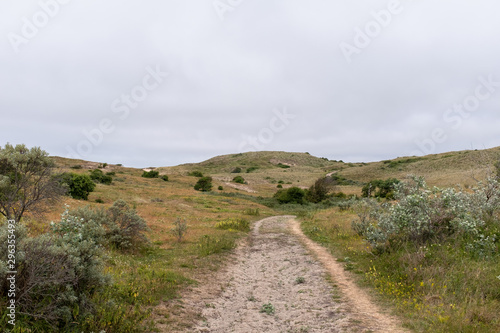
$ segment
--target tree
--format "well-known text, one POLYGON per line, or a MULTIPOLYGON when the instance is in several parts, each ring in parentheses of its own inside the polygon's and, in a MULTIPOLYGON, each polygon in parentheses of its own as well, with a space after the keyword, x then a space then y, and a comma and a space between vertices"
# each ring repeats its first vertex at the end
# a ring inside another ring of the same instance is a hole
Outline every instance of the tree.
POLYGON ((307 192, 306 196, 307 200, 314 203, 318 203, 326 199, 329 193, 329 192, 333 190, 336 184, 336 180, 331 177, 324 177, 317 180, 314 185, 311 186, 307 192))
POLYGON ((206 176, 199 179, 197 183, 195 184, 194 189, 200 191, 205 191, 203 192, 210 191, 212 188, 212 177, 210 177, 206 176))
POLYGON ((7 143, 4 148, 0 148, 0 213, 8 219, 20 220, 25 212, 29 210, 35 212, 39 212, 44 202, 49 202, 57 199, 64 191, 57 180, 53 175, 54 164, 52 160, 48 157, 48 153, 37 147, 29 149, 23 144, 16 145, 15 147, 7 143))

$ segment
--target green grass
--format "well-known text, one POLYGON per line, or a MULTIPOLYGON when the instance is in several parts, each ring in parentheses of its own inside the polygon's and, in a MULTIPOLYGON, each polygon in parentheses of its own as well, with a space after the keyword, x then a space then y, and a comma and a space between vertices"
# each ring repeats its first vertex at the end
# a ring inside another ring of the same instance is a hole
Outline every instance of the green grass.
POLYGON ((411 244, 397 251, 374 254, 364 240, 351 230, 350 222, 355 216, 351 213, 342 213, 331 210, 317 213, 304 220, 302 227, 307 236, 330 249, 333 254, 345 263, 345 269, 354 272, 360 284, 371 287, 377 292, 379 299, 388 306, 394 307, 402 318, 406 326, 418 332, 499 332, 500 322, 500 268, 498 257, 484 260, 476 260, 465 250, 456 246, 453 241, 425 246, 419 246, 411 244))

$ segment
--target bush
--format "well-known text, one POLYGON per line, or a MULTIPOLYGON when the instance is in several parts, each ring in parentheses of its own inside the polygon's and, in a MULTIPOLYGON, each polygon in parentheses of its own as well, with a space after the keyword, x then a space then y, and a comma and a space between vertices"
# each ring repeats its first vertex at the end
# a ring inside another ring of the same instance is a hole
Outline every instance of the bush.
POLYGON ((242 169, 239 167, 234 168, 231 172, 232 173, 241 173, 242 169))
POLYGON ((189 176, 199 177, 203 177, 203 176, 202 172, 198 171, 191 171, 193 172, 189 172, 188 175, 189 176))
POLYGON ((152 171, 144 171, 142 175, 141 176, 141 177, 148 178, 158 178, 159 176, 159 172, 155 170, 150 170, 152 171))
POLYGON ((250 229, 250 225, 248 221, 244 219, 234 218, 229 218, 219 222, 214 226, 219 229, 230 230, 249 231, 250 229))
POLYGON ((241 184, 246 184, 246 183, 245 179, 241 176, 237 176, 233 178, 233 182, 241 184))
POLYGON ((278 190, 273 197, 278 200, 279 204, 286 204, 290 203, 303 204, 305 203, 304 198, 305 200, 305 191, 297 187, 292 187, 290 188, 285 190, 285 189, 278 190))
POLYGON ((96 186, 92 179, 87 175, 80 175, 72 173, 66 173, 61 176, 61 183, 68 186, 68 193, 71 197, 75 199, 79 199, 88 200, 88 195, 93 192, 96 186))
POLYGON ((82 169, 82 166, 80 165, 74 165, 69 168, 73 169, 82 169))
POLYGON ((291 166, 287 165, 281 163, 278 163, 277 166, 281 168, 286 169, 291 168, 289 167, 291 166))
POLYGON ((363 186, 362 191, 362 197, 369 197, 373 196, 377 198, 381 198, 394 199, 394 193, 395 187, 400 181, 394 178, 383 180, 373 180, 363 186))
POLYGON ((327 198, 329 192, 334 189, 336 183, 334 179, 330 177, 324 177, 316 180, 315 184, 310 187, 306 194, 306 199, 311 202, 315 203, 319 203, 327 198))
MULTIPOLYGON (((17 271, 16 280, 18 289, 16 306, 18 314, 22 314, 21 319, 24 327, 31 325, 42 331, 56 331, 74 321, 75 313, 85 317, 93 311, 91 297, 96 290, 109 283, 109 278, 103 273, 102 250, 96 241, 102 233, 102 228, 95 224, 88 224, 69 214, 67 210, 63 214, 59 223, 52 224, 49 232, 33 238, 27 236, 25 229, 22 225, 17 225, 17 271)), ((6 244, 7 233, 4 225, 0 229, 0 235, 1 245, 6 244)), ((0 261, 5 258, 6 246, 1 246, 0 261)), ((6 297, 6 289, 0 288, 0 297, 6 297)), ((5 282, 5 274, 0 279, 5 282)))
POLYGON ((195 190, 202 191, 206 192, 211 190, 212 188, 212 177, 210 177, 206 176, 208 177, 203 177, 198 180, 194 187, 195 190))
POLYGON ((223 190, 223 186, 218 186, 218 190, 221 191, 223 190))
POLYGON ((95 169, 90 171, 90 177, 93 181, 97 183, 101 183, 106 185, 110 185, 111 184, 113 179, 111 175, 106 174, 106 175, 99 169, 95 169))
POLYGON ((146 223, 141 217, 137 215, 136 211, 128 206, 126 202, 122 200, 117 200, 108 210, 100 209, 92 209, 89 207, 81 207, 70 211, 70 215, 77 217, 82 221, 91 226, 96 230, 100 229, 100 233, 96 233, 95 242, 103 246, 116 248, 120 250, 136 250, 141 246, 149 242, 147 238, 143 233, 148 230, 146 223))
POLYGON ((370 201, 369 207, 363 207, 363 212, 358 221, 353 222, 353 227, 359 234, 364 236, 374 247, 384 250, 392 248, 398 248, 406 242, 420 244, 441 241, 447 238, 453 238, 462 243, 473 254, 482 257, 498 254, 500 235, 500 223, 497 216, 500 206, 500 184, 493 178, 489 178, 487 182, 473 189, 473 193, 458 191, 452 188, 442 189, 438 188, 428 189, 423 178, 414 177, 410 182, 397 184, 395 192, 398 202, 392 205, 377 205, 370 201))
POLYGON ((167 175, 163 175, 162 174, 161 179, 165 181, 169 181, 169 177, 167 175))
POLYGON ((136 249, 140 246, 149 242, 147 238, 143 233, 148 230, 148 228, 144 220, 136 213, 135 209, 130 208, 124 200, 117 200, 108 211, 108 215, 110 220, 109 229, 107 233, 110 243, 118 248, 123 250, 136 249))
POLYGON ((181 242, 184 236, 187 231, 187 224, 185 220, 181 220, 180 218, 177 218, 172 229, 171 230, 172 234, 176 237, 178 242, 181 242))
POLYGON ((246 173, 250 173, 260 168, 256 167, 257 166, 251 166, 253 167, 249 167, 246 171, 246 173))

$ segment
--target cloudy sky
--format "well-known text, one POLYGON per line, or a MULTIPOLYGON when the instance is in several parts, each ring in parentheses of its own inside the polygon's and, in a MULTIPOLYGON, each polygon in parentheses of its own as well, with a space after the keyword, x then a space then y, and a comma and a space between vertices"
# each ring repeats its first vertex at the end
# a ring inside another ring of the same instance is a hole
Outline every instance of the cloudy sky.
POLYGON ((347 161, 371 161, 397 157, 475 148, 500 147, 500 19, 500 2, 492 0, 465 1, 291 0, 84 0, 2 0, 0 9, 0 147, 7 142, 39 146, 54 155, 140 167, 173 165, 204 160, 217 155, 254 150, 274 150, 308 152, 316 156, 347 161))

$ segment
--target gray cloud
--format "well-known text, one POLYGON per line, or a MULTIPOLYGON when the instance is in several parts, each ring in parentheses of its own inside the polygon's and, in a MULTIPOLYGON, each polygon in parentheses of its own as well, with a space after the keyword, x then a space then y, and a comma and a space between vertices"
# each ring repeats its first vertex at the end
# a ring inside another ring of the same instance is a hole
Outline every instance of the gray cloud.
POLYGON ((0 6, 0 74, 0 146, 7 142, 41 146, 53 155, 67 156, 69 145, 74 151, 82 141, 88 140, 83 132, 96 130, 103 119, 110 120, 114 130, 104 134, 98 144, 93 144, 85 159, 136 166, 167 165, 199 161, 217 155, 237 152, 245 138, 269 135, 275 109, 286 109, 296 117, 280 131, 272 133, 272 140, 258 141, 260 148, 267 150, 307 151, 312 154, 347 161, 371 161, 413 154, 440 127, 447 139, 434 143, 431 152, 498 146, 500 86, 455 128, 442 117, 446 111, 475 93, 479 78, 491 76, 500 83, 500 45, 497 41, 500 25, 497 16, 500 4, 492 0, 471 2, 441 1, 400 1, 400 13, 391 16, 390 23, 380 28, 367 47, 362 48, 347 61, 340 47, 343 42, 355 46, 358 28, 363 30, 375 21, 375 14, 390 7, 391 1, 332 2, 323 0, 301 1, 242 1, 220 19, 211 1, 89 1, 63 0, 18 1, 6 0, 0 6), (149 68, 158 67, 170 75, 122 119, 112 106, 115 100, 141 86, 149 68), (15 52, 9 40, 14 33, 22 37, 23 25, 41 12, 40 2, 55 12, 45 25, 15 52))

